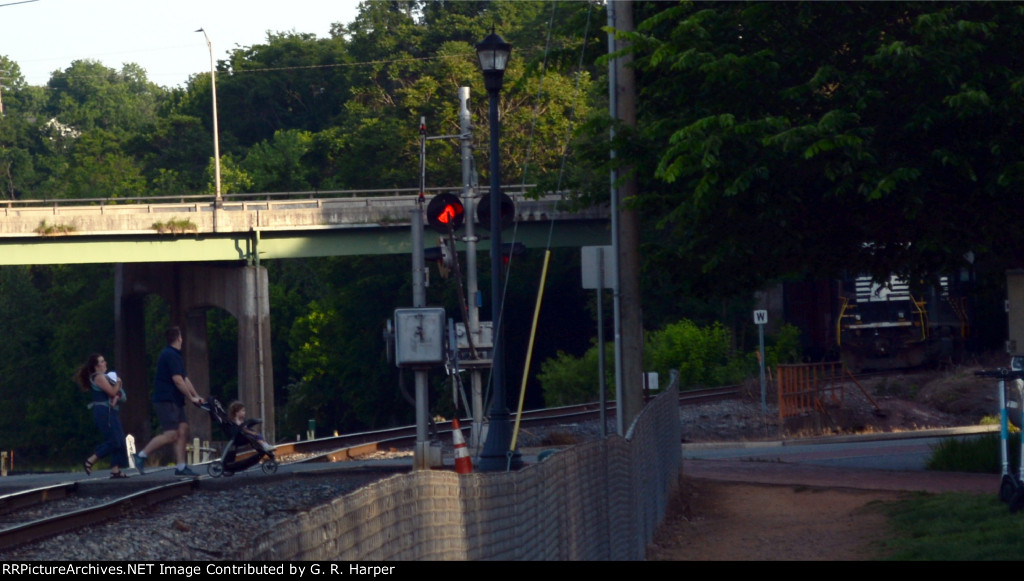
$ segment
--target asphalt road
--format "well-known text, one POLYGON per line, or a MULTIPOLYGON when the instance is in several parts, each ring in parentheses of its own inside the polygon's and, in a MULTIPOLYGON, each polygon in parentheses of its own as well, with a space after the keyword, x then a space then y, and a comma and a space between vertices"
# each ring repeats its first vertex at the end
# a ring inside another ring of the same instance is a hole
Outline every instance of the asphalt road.
POLYGON ((693 477, 740 482, 844 487, 864 489, 983 492, 998 493, 999 476, 992 474, 973 474, 927 471, 924 465, 934 445, 946 438, 970 438, 992 430, 987 426, 889 434, 879 434, 771 442, 696 444, 683 444, 684 474, 693 477))

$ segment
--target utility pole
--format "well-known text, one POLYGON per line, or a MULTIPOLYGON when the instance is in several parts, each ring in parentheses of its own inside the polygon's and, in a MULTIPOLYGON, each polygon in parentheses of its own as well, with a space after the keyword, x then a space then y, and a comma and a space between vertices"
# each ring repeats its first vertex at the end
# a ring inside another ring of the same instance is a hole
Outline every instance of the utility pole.
MULTIPOLYGON (((624 435, 628 425, 638 416, 643 407, 642 364, 643 343, 642 314, 639 280, 639 216, 635 210, 624 210, 622 202, 638 194, 636 178, 628 177, 620 183, 618 170, 612 169, 612 198, 613 244, 616 248, 616 286, 614 290, 614 309, 616 345, 616 396, 618 400, 617 429, 619 435, 624 435)), ((610 64, 610 112, 612 118, 631 128, 636 128, 636 106, 635 73, 631 65, 633 58, 629 55, 616 58, 610 64)), ((632 32, 634 28, 631 0, 610 0, 607 4, 609 25, 613 30, 609 34, 609 48, 611 53, 622 48, 615 37, 615 31, 632 32)), ((621 175, 631 176, 630 168, 623 168, 621 175)))

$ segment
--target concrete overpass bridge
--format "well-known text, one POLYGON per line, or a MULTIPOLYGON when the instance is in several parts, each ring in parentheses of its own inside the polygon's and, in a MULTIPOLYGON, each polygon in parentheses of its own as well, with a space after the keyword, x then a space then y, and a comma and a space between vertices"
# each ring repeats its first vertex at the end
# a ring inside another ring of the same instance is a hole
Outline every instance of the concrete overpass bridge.
MULTIPOLYGON (((417 189, 299 192, 225 195, 218 205, 211 195, 119 199, 35 200, 6 201, 0 209, 0 265, 115 263, 115 357, 120 375, 139 394, 145 393, 147 369, 137 362, 145 361, 144 310, 145 296, 155 293, 169 303, 171 323, 181 327, 185 338, 183 349, 190 376, 202 395, 209 395, 209 362, 207 349, 206 314, 211 307, 222 308, 238 320, 238 361, 239 397, 252 412, 264 418, 267 438, 275 438, 267 272, 260 260, 345 255, 407 254, 411 253, 410 223, 414 216, 423 217, 417 189)), ((516 240, 534 248, 552 246, 604 245, 610 241, 607 208, 574 209, 562 194, 549 194, 527 199, 527 188, 511 186, 502 190, 515 200, 516 240)), ((123 411, 124 428, 145 443, 151 435, 149 397, 130 397, 123 411)), ((189 410, 194 435, 207 440, 212 433, 208 416, 195 409, 189 410)), ((426 192, 426 200, 443 191, 458 192, 459 188, 435 188, 426 192)), ((486 237, 478 245, 479 252, 490 249, 486 237)))

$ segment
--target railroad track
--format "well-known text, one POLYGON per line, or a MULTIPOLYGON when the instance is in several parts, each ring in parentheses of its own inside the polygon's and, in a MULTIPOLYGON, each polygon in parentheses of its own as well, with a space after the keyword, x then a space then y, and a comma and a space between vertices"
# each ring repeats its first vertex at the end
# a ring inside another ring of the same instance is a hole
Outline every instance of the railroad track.
POLYGON ((149 506, 192 493, 198 485, 199 480, 191 479, 156 486, 124 496, 107 499, 100 498, 91 506, 64 512, 62 506, 56 502, 78 494, 78 483, 67 483, 4 495, 0 499, 0 509, 8 519, 18 511, 30 507, 38 510, 41 504, 47 504, 46 511, 52 514, 10 526, 0 531, 0 550, 36 541, 41 539, 94 525, 149 506))
MULTIPOLYGON (((83 492, 83 482, 69 482, 12 493, 0 496, 0 551, 27 544, 50 537, 78 530, 123 517, 151 506, 206 490, 218 490, 224 487, 218 484, 222 478, 201 477, 154 485, 122 495, 91 496, 83 492)), ((282 465, 310 462, 338 462, 358 457, 380 446, 374 444, 365 444, 359 447, 338 449, 324 453, 312 453, 293 450, 292 444, 279 447, 281 453, 278 457, 282 465)), ((270 482, 276 480, 264 474, 246 483, 270 482)), ((259 472, 258 466, 249 470, 259 472)))
MULTIPOLYGON (((63 533, 95 525, 176 498, 196 493, 203 488, 202 482, 211 480, 205 477, 153 486, 124 496, 95 498, 91 506, 69 510, 62 508, 61 500, 77 497, 81 501, 80 483, 72 482, 0 496, 0 551, 63 533), (42 505, 49 505, 44 511, 34 512, 42 505), (27 521, 23 515, 31 510, 31 516, 27 521), (47 516, 34 516, 42 512, 49 512, 47 516)), ((281 464, 344 462, 395 448, 409 448, 415 440, 416 430, 414 426, 401 427, 283 444, 276 446, 276 455, 281 464)), ((598 403, 591 403, 523 412, 519 425, 534 427, 584 422, 599 419, 601 411, 598 403)), ((742 386, 726 386, 717 388, 684 391, 679 394, 679 405, 686 406, 738 397, 742 386)), ((451 422, 439 422, 434 425, 435 433, 450 433, 451 422)), ((615 402, 609 402, 604 413, 609 420, 615 417, 615 402)), ((467 419, 463 426, 471 424, 467 419)))

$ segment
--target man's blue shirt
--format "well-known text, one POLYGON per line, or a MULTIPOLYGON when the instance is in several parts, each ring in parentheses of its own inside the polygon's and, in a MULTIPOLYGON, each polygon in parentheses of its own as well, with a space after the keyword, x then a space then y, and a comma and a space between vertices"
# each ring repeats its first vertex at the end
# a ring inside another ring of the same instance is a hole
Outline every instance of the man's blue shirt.
POLYGON ((184 394, 177 388, 172 379, 173 375, 180 375, 183 379, 187 377, 183 356, 179 350, 171 346, 167 346, 160 354, 157 365, 154 383, 154 391, 152 401, 157 402, 175 402, 180 406, 184 406, 184 394))

